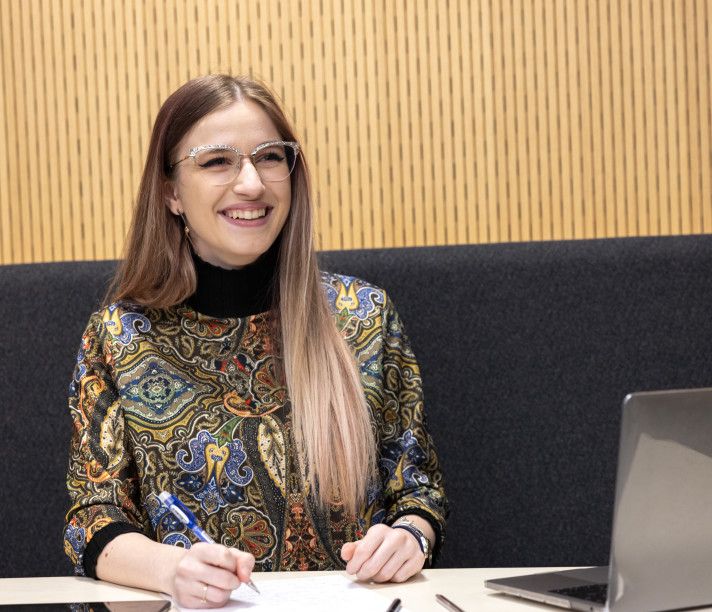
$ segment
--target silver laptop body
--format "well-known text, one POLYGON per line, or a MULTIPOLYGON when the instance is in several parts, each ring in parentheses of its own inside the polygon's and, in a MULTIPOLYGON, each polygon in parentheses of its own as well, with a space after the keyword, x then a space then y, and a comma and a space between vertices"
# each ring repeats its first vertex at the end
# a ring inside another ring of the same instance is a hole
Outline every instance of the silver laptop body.
POLYGON ((696 389, 633 393, 624 398, 623 406, 612 536, 610 566, 530 575, 485 581, 486 587, 505 593, 576 610, 611 610, 617 612, 667 610, 712 605, 712 389, 696 389), (607 598, 600 604, 580 597, 595 588, 592 584, 608 583, 607 598))

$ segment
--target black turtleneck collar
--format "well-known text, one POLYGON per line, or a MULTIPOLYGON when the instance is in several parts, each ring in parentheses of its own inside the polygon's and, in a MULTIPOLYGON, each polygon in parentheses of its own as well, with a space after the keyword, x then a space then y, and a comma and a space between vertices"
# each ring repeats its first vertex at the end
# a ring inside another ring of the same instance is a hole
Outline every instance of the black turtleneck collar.
POLYGON ((261 256, 253 263, 240 269, 226 269, 212 265, 201 259, 192 250, 197 279, 197 288, 195 293, 186 300, 187 304, 199 313, 218 318, 246 317, 272 309, 274 293, 277 287, 277 269, 280 239, 277 239, 270 249, 261 256))

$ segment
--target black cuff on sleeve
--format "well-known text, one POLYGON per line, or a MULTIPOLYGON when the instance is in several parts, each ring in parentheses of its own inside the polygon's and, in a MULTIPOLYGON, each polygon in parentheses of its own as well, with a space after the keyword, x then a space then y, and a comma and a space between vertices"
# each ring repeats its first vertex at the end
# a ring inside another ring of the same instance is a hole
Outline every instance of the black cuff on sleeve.
POLYGON ((393 518, 391 524, 395 523, 400 517, 408 515, 415 515, 429 522, 435 533, 435 541, 432 548, 431 562, 426 564, 426 569, 435 566, 438 559, 439 559, 442 542, 444 534, 440 524, 436 521, 434 519, 433 515, 419 508, 414 508, 410 509, 404 509, 396 513, 393 518))
POLYGON ((83 565, 86 576, 97 579, 96 572, 96 567, 100 554, 108 543, 116 537, 125 533, 144 533, 139 529, 130 523, 122 522, 111 523, 96 532, 86 547, 83 558, 83 565))

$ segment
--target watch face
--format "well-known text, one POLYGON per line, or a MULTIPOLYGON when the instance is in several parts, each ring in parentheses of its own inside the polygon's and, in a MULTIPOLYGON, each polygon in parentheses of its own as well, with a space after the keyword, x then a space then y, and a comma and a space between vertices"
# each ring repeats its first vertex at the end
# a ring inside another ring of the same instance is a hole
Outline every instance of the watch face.
POLYGON ((430 543, 426 536, 422 536, 421 541, 422 539, 423 547, 423 552, 427 558, 430 554, 430 543))

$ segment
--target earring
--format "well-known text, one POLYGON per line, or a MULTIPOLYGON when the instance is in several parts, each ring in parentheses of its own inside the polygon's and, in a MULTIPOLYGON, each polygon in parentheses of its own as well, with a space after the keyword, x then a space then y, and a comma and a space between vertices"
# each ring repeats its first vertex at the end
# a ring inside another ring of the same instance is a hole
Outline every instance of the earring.
POLYGON ((187 224, 187 222, 183 212, 179 212, 179 214, 184 224, 184 233, 186 238, 193 248, 195 248, 193 244, 192 239, 190 235, 190 230, 187 224))

